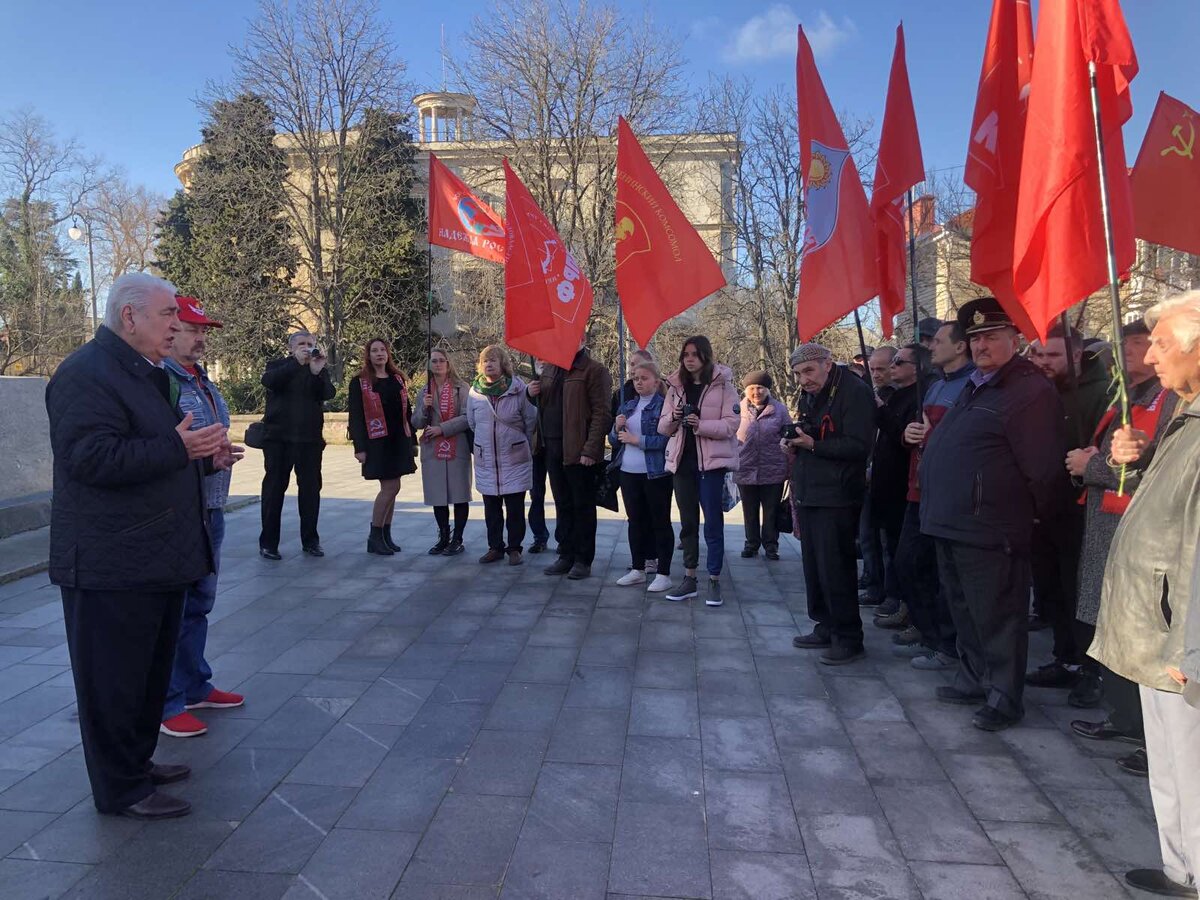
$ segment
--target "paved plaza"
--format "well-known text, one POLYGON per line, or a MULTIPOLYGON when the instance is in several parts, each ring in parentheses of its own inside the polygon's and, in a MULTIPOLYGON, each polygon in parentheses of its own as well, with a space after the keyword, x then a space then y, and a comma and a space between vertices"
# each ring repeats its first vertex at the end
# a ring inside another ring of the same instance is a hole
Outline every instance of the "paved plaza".
MULTIPOLYGON (((193 778, 172 788, 195 805, 189 818, 150 825, 95 813, 81 754, 59 595, 42 573, 0 586, 0 897, 214 900, 407 900, 709 898, 870 898, 944 900, 1130 897, 1120 877, 1126 868, 1160 864, 1147 785, 1112 763, 1131 748, 1084 742, 1070 734, 1065 692, 1030 690, 1024 725, 996 736, 970 727, 971 710, 932 700, 943 675, 915 671, 888 652, 889 633, 868 625, 868 661, 831 669, 790 644, 798 629, 808 630, 798 543, 786 538, 782 561, 741 560, 741 524, 728 525, 724 608, 670 603, 612 583, 628 564, 624 524, 616 515, 601 519, 594 578, 577 583, 541 574, 553 557, 528 557, 524 567, 476 564, 484 548, 481 505, 474 504, 465 555, 449 560, 424 553, 436 536, 416 477, 405 479, 393 531, 405 552, 387 559, 364 553, 371 491, 343 446, 327 450, 321 524, 324 560, 300 556, 294 500, 286 508, 281 564, 257 557, 258 506, 232 512, 208 646, 217 686, 246 694, 244 709, 203 712, 210 732, 200 739, 160 739, 157 760, 191 764, 193 778)), ((256 494, 261 462, 253 455, 240 465, 233 493, 256 494)), ((1031 664, 1049 659, 1049 634, 1034 635, 1031 664)))

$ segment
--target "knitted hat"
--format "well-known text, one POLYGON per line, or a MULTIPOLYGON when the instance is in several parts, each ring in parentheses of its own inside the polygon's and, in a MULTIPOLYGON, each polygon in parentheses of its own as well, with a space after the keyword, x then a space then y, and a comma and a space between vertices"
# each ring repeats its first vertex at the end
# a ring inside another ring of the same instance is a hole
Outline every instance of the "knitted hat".
POLYGON ((832 359, 832 353, 827 347, 814 343, 806 343, 798 346, 791 354, 789 360, 789 365, 793 367, 801 363, 817 360, 832 359))
POLYGON ((766 388, 769 390, 773 388, 773 382, 769 374, 764 370, 759 370, 748 373, 743 380, 743 387, 747 388, 753 385, 758 385, 766 388))

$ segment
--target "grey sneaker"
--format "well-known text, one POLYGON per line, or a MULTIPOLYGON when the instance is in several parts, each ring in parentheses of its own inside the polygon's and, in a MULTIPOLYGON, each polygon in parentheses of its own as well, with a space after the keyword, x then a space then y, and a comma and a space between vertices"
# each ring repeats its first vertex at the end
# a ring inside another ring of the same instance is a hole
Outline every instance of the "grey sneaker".
POLYGON ((665 598, 670 601, 681 601, 697 597, 697 583, 695 577, 691 576, 684 576, 676 587, 666 593, 665 598))
POLYGON ((950 669, 958 667, 958 660, 941 651, 937 651, 930 654, 914 657, 909 664, 916 669, 930 671, 937 671, 950 669))
POLYGON ((720 607, 723 603, 723 599, 719 580, 711 578, 709 580, 709 588, 705 603, 710 607, 720 607))

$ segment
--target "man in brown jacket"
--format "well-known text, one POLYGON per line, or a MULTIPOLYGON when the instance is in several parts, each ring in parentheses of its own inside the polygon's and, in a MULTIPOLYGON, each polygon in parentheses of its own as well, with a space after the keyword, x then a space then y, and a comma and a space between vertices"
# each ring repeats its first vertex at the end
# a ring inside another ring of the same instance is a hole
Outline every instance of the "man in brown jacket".
POLYGON ((531 384, 527 392, 539 406, 535 442, 545 453, 547 472, 556 507, 557 526, 560 533, 558 559, 544 571, 549 575, 565 575, 574 580, 589 577, 595 553, 596 519, 595 505, 597 466, 604 459, 604 440, 612 424, 610 408, 612 377, 604 366, 591 358, 582 342, 569 371, 548 363, 543 369, 540 380, 531 384))

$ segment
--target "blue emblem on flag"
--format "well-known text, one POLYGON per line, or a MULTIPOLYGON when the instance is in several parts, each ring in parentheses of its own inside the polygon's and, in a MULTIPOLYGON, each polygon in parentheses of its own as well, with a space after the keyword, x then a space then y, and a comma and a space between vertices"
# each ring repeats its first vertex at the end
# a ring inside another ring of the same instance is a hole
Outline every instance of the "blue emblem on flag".
POLYGON ((806 232, 802 252, 806 254, 822 248, 832 238, 837 226, 839 210, 841 176, 850 155, 848 150, 832 149, 813 139, 811 143, 812 155, 806 185, 806 232))

